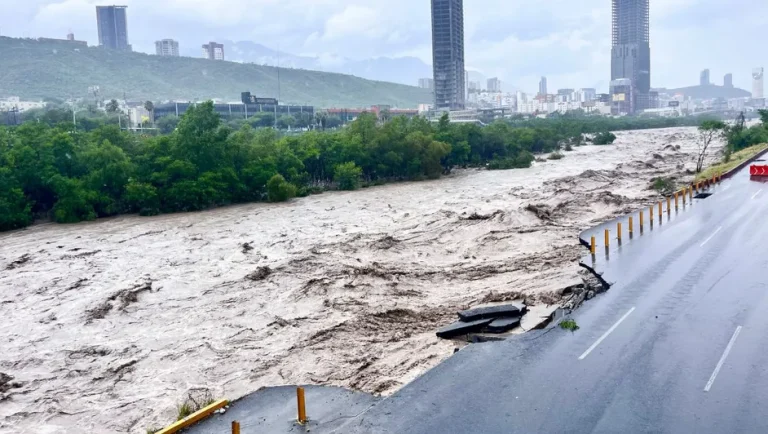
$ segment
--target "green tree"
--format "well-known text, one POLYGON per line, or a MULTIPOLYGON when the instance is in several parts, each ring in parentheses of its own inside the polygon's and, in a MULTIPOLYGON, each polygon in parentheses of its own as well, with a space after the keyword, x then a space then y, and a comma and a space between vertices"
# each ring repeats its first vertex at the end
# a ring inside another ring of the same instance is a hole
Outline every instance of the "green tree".
POLYGON ((700 124, 699 131, 700 139, 698 143, 698 147, 696 168, 696 172, 700 173, 703 168, 704 161, 711 143, 723 135, 727 125, 723 121, 708 120, 700 124))
POLYGON ((338 184, 338 188, 342 190, 354 190, 359 188, 360 178, 362 174, 362 169, 356 166, 355 162, 347 162, 335 166, 334 171, 334 181, 338 184))
POLYGON ((296 196, 296 187, 286 181, 282 175, 277 174, 270 179, 267 184, 268 197, 270 202, 281 202, 286 201, 296 196))
POLYGON ((616 135, 608 131, 604 131, 596 134, 593 139, 593 143, 596 145, 606 145, 614 143, 616 139, 616 135))
POLYGON ((106 104, 105 109, 107 113, 118 113, 120 110, 120 106, 117 100, 116 99, 112 99, 106 104))

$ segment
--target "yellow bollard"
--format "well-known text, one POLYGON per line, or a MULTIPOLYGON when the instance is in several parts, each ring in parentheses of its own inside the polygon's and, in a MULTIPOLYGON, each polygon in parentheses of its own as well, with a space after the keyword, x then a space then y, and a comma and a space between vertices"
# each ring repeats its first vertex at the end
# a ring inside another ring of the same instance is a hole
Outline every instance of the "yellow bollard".
POLYGON ((617 238, 620 242, 621 241, 622 235, 622 225, 619 221, 619 223, 617 223, 617 232, 618 236, 617 238))
POLYGON ((675 202, 675 209, 678 210, 679 206, 679 199, 678 192, 675 192, 674 196, 675 202))
POLYGON ((231 426, 231 430, 232 434, 240 434, 240 423, 237 421, 233 421, 231 426))
POLYGON ((671 197, 667 197, 667 213, 670 214, 671 212, 671 197))
POLYGON ((689 187, 689 192, 691 204, 693 201, 694 194, 694 189, 692 185, 690 189, 689 187))
POLYGON ((658 204, 658 210, 659 218, 660 222, 661 222, 663 215, 663 207, 662 202, 661 200, 658 204))
POLYGON ((641 209, 641 211, 639 215, 639 219, 640 217, 639 223, 641 231, 642 231, 644 224, 644 213, 641 209))
POLYGON ((631 215, 629 218, 629 232, 630 236, 632 235, 634 230, 633 225, 633 218, 631 215))
POLYGON ((652 206, 650 206, 649 213, 649 219, 651 226, 653 223, 653 215, 654 207, 652 206))
POLYGON ((607 228, 605 231, 605 247, 609 247, 609 231, 607 228))
POLYGON ((592 255, 595 255, 596 251, 596 240, 595 236, 592 236, 591 239, 591 243, 590 250, 592 255))
POLYGON ((298 414, 297 422, 303 426, 307 421, 305 403, 305 399, 304 388, 298 386, 297 390, 297 394, 298 414))

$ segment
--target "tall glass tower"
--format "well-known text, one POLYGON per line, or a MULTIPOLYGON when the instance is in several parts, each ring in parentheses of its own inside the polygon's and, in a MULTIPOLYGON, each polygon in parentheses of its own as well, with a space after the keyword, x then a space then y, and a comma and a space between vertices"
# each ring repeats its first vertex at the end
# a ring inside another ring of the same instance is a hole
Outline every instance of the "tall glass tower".
POLYGON ((626 96, 632 111, 639 111, 649 107, 650 103, 650 78, 651 64, 650 60, 649 13, 649 0, 612 0, 612 53, 611 80, 630 79, 631 94, 626 96))
POLYGON ((435 109, 461 110, 465 109, 465 77, 464 44, 463 0, 432 0, 432 36, 435 109))

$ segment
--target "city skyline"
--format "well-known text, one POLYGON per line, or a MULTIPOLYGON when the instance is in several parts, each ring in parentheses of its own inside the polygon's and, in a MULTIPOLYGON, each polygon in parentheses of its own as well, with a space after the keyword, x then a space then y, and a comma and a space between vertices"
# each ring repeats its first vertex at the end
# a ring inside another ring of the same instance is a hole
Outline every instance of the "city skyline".
MULTIPOLYGON (((253 41, 288 53, 316 57, 327 71, 356 59, 413 56, 431 65, 431 39, 429 2, 421 2, 417 8, 402 0, 379 4, 347 0, 318 2, 293 0, 250 7, 240 1, 222 0, 216 3, 182 0, 168 3, 145 0, 122 0, 129 8, 128 28, 134 51, 154 53, 156 40, 172 38, 198 55, 201 44, 211 40, 253 41), (397 11, 408 9, 406 16, 397 11)), ((585 0, 579 3, 556 0, 534 7, 515 1, 489 0, 465 4, 466 70, 480 72, 486 77, 500 77, 506 88, 535 93, 541 76, 546 75, 554 87, 594 87, 607 90, 609 78, 605 73, 610 62, 610 35, 606 32, 612 16, 607 0, 585 0)), ((653 87, 676 88, 696 84, 691 78, 708 66, 715 78, 733 72, 735 86, 747 90, 752 86, 751 72, 754 67, 768 64, 768 52, 750 49, 744 41, 761 37, 761 17, 768 13, 768 3, 757 0, 736 0, 727 4, 714 0, 674 0, 651 3, 653 87), (738 36, 728 30, 737 18, 741 26, 738 36)), ((2 3, 14 12, 0 15, 0 31, 3 36, 63 38, 70 30, 91 45, 99 44, 93 10, 95 1, 71 0, 6 0, 2 3)), ((236 53, 227 50, 227 59, 237 60, 236 53)))

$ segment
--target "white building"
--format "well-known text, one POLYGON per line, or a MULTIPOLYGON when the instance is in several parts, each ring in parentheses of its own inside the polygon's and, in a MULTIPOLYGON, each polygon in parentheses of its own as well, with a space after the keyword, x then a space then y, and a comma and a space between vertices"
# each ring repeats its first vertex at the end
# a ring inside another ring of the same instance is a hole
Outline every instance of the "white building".
POLYGON ((172 39, 164 39, 155 42, 156 48, 156 55, 161 56, 180 57, 179 47, 179 43, 172 39))
POLYGON ((44 102, 32 101, 23 101, 18 97, 13 96, 4 99, 0 99, 0 111, 5 111, 18 110, 19 112, 23 112, 28 110, 44 108, 46 104, 44 102))
POLYGON ((752 74, 753 78, 753 82, 752 99, 759 99, 764 98, 764 68, 760 67, 754 69, 752 74))

